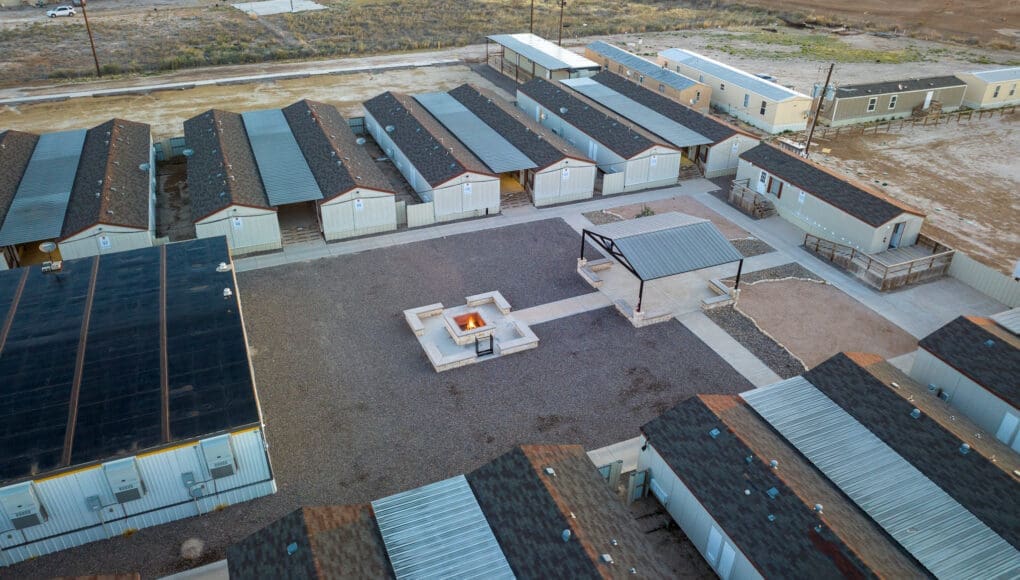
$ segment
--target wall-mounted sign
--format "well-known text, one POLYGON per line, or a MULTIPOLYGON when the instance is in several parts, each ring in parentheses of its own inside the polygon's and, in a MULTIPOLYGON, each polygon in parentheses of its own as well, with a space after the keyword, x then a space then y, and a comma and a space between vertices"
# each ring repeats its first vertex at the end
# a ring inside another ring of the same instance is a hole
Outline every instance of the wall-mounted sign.
POLYGON ((563 168, 561 175, 562 179, 562 181, 568 181, 569 179, 570 173, 570 169, 568 168, 563 168))
POLYGON ((471 195, 472 193, 472 184, 469 182, 467 182, 463 184, 463 191, 464 195, 471 195))
POLYGON ((100 249, 109 249, 112 247, 112 243, 110 239, 107 235, 99 235, 98 241, 100 249))
POLYGON ((364 209, 364 205, 363 200, 357 198, 354 202, 354 207, 356 211, 361 211, 364 209))
POLYGON ((652 155, 650 158, 650 167, 655 167, 657 164, 657 155, 652 155))
POLYGON ((243 225, 242 218, 236 216, 232 218, 232 226, 235 230, 239 230, 242 229, 243 225))

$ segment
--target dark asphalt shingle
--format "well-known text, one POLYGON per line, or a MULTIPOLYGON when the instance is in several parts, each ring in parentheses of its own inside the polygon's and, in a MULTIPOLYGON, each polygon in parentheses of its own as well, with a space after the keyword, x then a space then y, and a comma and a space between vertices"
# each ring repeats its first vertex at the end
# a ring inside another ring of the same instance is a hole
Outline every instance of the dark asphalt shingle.
POLYGON ((303 99, 281 110, 323 195, 324 201, 340 196, 357 187, 393 193, 392 185, 362 146, 357 144, 356 137, 347 122, 333 105, 303 99))
POLYGON ((965 82, 954 76, 942 76, 858 84, 842 85, 836 91, 836 98, 846 98, 879 95, 889 93, 898 93, 914 91, 938 89, 951 87, 966 86, 965 82))
POLYGON ((187 177, 191 208, 192 220, 197 221, 232 205, 237 205, 268 209, 270 206, 247 135, 241 115, 214 109, 184 121, 186 146, 194 152, 187 160, 187 177))
MULTIPOLYGON (((601 84, 655 111, 709 139, 714 143, 718 143, 738 133, 737 129, 725 123, 716 120, 678 102, 658 94, 618 75, 610 72, 602 72, 591 78, 601 84)), ((649 128, 653 133, 655 128, 649 128)))
POLYGON ((640 428, 651 445, 699 502, 765 578, 827 578, 872 576, 872 572, 769 467, 770 458, 757 456, 700 397, 694 397, 678 405, 640 428), (779 492, 774 499, 767 494, 771 488, 779 492), (710 434, 714 429, 719 431, 715 438, 710 434))
POLYGON ((625 120, 609 113, 592 101, 578 94, 569 92, 558 85, 542 79, 535 78, 520 86, 518 91, 534 100, 546 109, 625 159, 630 159, 656 145, 672 148, 664 142, 625 120))
POLYGON ((991 319, 974 319, 960 316, 919 341, 919 346, 969 378, 1015 407, 1020 407, 1020 339, 1004 330, 999 330, 991 319))
POLYGON ((39 138, 39 135, 13 130, 6 130, 0 134, 0 227, 2 225, 10 208, 17 190, 39 138))
POLYGON ((1020 497, 1014 478, 979 453, 962 454, 959 450, 963 442, 926 413, 916 419, 911 416, 914 404, 890 390, 876 377, 845 353, 836 355, 804 374, 804 378, 832 400, 968 510, 1015 547, 1020 547, 1020 528, 1017 517, 1020 512, 1020 497))
POLYGON ((62 229, 62 237, 68 237, 97 224, 116 225, 147 230, 150 223, 150 184, 151 142, 149 125, 120 119, 113 119, 89 130, 86 136, 77 173, 71 193, 62 229))
POLYGON ((541 169, 558 162, 566 157, 582 159, 587 159, 584 155, 560 137, 528 117, 521 111, 494 94, 469 84, 464 84, 450 91, 449 94, 528 157, 541 169))
POLYGON ((763 143, 741 154, 741 158, 769 172, 867 224, 876 227, 880 226, 905 213, 921 214, 916 210, 912 210, 893 202, 850 181, 832 174, 810 162, 772 146, 763 143))
POLYGON ((415 101, 406 95, 388 91, 363 103, 365 109, 382 127, 393 126, 393 131, 388 133, 389 137, 430 185, 437 186, 466 172, 493 175, 491 171, 423 108, 415 101))

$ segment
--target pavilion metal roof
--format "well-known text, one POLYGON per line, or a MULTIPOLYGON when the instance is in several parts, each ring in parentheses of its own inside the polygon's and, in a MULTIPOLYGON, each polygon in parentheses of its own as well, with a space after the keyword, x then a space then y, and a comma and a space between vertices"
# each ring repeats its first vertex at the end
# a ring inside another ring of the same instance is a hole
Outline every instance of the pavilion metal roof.
POLYGON ((459 476, 386 497, 372 502, 373 511, 395 575, 398 579, 407 578, 515 578, 512 570, 493 533, 465 477, 459 476))
POLYGON ((600 69, 598 63, 549 41, 530 33, 506 34, 492 35, 487 38, 529 59, 548 70, 577 69, 600 69))
POLYGON ((708 144, 713 144, 712 140, 678 123, 656 111, 590 78, 563 79, 560 82, 605 107, 665 139, 676 147, 684 147, 708 144))
POLYGON ((533 161, 456 99, 447 93, 429 93, 414 96, 415 100, 419 103, 449 131, 466 146, 495 173, 500 173, 538 168, 533 161))
POLYGON ((1020 568, 1020 553, 937 485, 803 377, 796 377, 767 387, 752 390, 741 395, 756 411, 936 577, 964 578, 1013 576, 1020 568))
POLYGON ((61 233, 87 132, 83 129, 41 135, 25 170, 6 217, 0 227, 0 246, 5 246, 59 238, 61 233))
POLYGON ((675 212, 669 212, 652 216, 627 220, 593 228, 590 232, 610 239, 634 270, 636 276, 645 281, 684 273, 726 263, 740 261, 743 257, 710 221, 675 212))
POLYGON ((779 102, 794 97, 807 97, 805 95, 772 82, 765 80, 754 75, 691 51, 683 49, 672 48, 658 53, 664 58, 670 61, 681 63, 708 74, 772 100, 779 102))
POLYGON ((279 108, 243 113, 242 118, 270 205, 275 207, 283 205, 322 199, 323 195, 282 111, 279 108))

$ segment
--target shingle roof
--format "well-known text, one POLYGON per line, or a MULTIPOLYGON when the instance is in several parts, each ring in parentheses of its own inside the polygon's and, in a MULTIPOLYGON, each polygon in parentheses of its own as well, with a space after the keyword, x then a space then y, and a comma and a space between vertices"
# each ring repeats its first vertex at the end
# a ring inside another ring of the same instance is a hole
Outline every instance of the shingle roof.
POLYGON ((271 209, 240 114, 217 110, 211 110, 184 121, 186 146, 194 152, 187 161, 188 186, 193 221, 197 221, 232 205, 271 209))
POLYGON ((557 85, 536 77, 518 88, 518 91, 530 97, 554 114, 624 158, 629 159, 656 145, 672 148, 660 139, 620 118, 609 114, 596 104, 582 96, 567 91, 557 85))
POLYGON ((336 197, 358 187, 393 193, 392 185, 363 147, 357 144, 356 137, 347 122, 333 105, 303 99, 285 108, 283 112, 305 158, 326 200, 336 197))
POLYGON ((497 131, 508 141, 533 161, 540 168, 544 168, 567 157, 586 160, 583 154, 557 135, 553 133, 493 93, 466 83, 448 92, 456 99, 484 122, 497 131))
POLYGON ((13 130, 7 130, 0 133, 0 225, 3 224, 14 198, 23 175, 27 167, 39 137, 34 134, 13 130))
POLYGON ((430 185, 437 186, 466 172, 473 172, 485 175, 493 175, 490 170, 409 96, 388 91, 365 102, 363 107, 382 127, 393 126, 393 130, 388 135, 430 185))
POLYGON ((758 457, 701 397, 695 397, 684 402, 643 426, 642 430, 652 446, 700 503, 762 575, 768 578, 827 578, 870 575, 875 574, 769 467, 770 457, 758 457), (770 497, 769 490, 775 490, 775 497, 770 497))
POLYGON ((715 143, 722 141, 740 132, 734 127, 710 117, 682 104, 654 92, 611 72, 602 72, 592 77, 592 79, 641 104, 654 110, 676 122, 710 139, 715 143))
POLYGON ((242 541, 228 548, 227 557, 230 577, 239 579, 288 578, 353 579, 394 577, 371 508, 368 504, 301 508, 249 536, 242 541), (288 546, 293 546, 293 553, 289 553, 288 546))
POLYGON ((832 174, 813 163, 764 143, 741 154, 740 158, 760 167, 867 224, 876 227, 884 224, 906 212, 922 215, 919 211, 886 198, 875 192, 867 190, 863 186, 832 174))
POLYGON ((969 378, 1015 407, 1020 408, 1020 339, 1007 331, 999 329, 991 319, 981 318, 958 317, 921 340, 919 346, 969 378))
POLYGON ((468 481, 515 574, 522 578, 562 577, 567 578, 592 578, 624 576, 632 566, 640 577, 669 577, 673 575, 661 562, 633 522, 632 517, 607 486, 580 446, 526 445, 516 448, 468 474, 468 481), (609 553, 615 562, 611 569, 599 559, 602 553, 609 553), (565 543, 561 535, 566 528, 571 530, 571 539, 565 543), (545 473, 547 467, 552 468, 555 475, 545 473))
POLYGON ((843 85, 836 90, 836 97, 841 98, 847 98, 878 95, 888 93, 897 93, 926 90, 960 86, 966 86, 965 82, 954 76, 939 76, 933 77, 919 78, 859 84, 843 85))
POLYGON ((1020 512, 1020 496, 1014 478, 980 453, 963 454, 959 451, 963 441, 938 423, 934 417, 924 414, 916 419, 910 415, 915 405, 886 387, 881 381, 848 355, 840 353, 807 372, 803 377, 883 441, 897 453, 1014 547, 1020 546, 1020 528, 1017 524, 1017 516, 1020 512))
POLYGON ((97 224, 118 225, 146 230, 150 223, 150 184, 151 142, 149 125, 120 119, 113 119, 88 131, 63 224, 62 237, 68 237, 97 224))

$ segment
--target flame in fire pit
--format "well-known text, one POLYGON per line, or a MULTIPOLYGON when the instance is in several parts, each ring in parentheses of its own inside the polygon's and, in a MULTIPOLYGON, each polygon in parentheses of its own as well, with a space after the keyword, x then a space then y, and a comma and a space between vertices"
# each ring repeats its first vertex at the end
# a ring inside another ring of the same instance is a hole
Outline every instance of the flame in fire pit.
POLYGON ((464 315, 454 317, 454 321, 462 331, 472 330, 484 326, 486 324, 483 318, 476 312, 472 312, 464 315))

